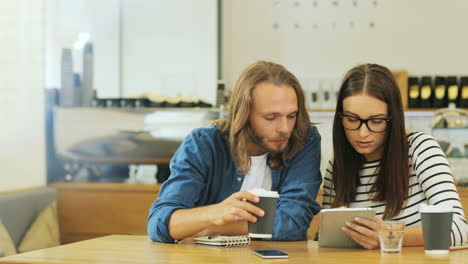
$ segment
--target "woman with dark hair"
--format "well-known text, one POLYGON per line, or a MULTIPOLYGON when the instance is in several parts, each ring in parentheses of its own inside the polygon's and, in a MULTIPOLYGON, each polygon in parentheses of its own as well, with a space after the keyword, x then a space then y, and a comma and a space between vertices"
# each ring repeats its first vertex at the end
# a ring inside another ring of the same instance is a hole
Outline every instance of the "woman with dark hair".
POLYGON ((342 230, 354 240, 365 248, 370 249, 379 248, 378 223, 382 219, 403 221, 406 225, 403 245, 424 245, 419 210, 421 203, 447 205, 454 210, 451 236, 452 244, 462 243, 468 239, 468 227, 447 159, 437 142, 428 134, 418 132, 406 134, 403 107, 399 89, 390 71, 385 67, 374 64, 364 64, 351 69, 344 78, 339 93, 333 127, 333 142, 334 154, 325 173, 323 191, 323 208, 348 207, 371 207, 377 212, 375 221, 359 218, 352 223, 346 223, 342 230))

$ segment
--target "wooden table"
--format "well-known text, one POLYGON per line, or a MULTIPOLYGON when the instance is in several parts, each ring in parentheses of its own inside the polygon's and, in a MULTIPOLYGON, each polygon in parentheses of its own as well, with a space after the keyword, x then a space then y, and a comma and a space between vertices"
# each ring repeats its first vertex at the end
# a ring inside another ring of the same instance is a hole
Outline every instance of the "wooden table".
POLYGON ((168 244, 152 242, 145 236, 113 235, 74 243, 57 247, 29 252, 0 259, 0 263, 135 263, 237 263, 241 264, 256 263, 358 263, 362 264, 387 263, 464 263, 468 258, 468 250, 461 250, 451 251, 449 255, 437 257, 426 255, 422 247, 404 247, 401 254, 381 254, 379 250, 318 248, 317 243, 313 241, 291 242, 264 242, 254 241, 249 246, 228 248, 215 247, 200 245, 195 245, 191 240, 180 244, 168 244), (259 258, 251 253, 251 249, 279 249, 289 254, 289 259, 277 259, 267 260, 259 258))

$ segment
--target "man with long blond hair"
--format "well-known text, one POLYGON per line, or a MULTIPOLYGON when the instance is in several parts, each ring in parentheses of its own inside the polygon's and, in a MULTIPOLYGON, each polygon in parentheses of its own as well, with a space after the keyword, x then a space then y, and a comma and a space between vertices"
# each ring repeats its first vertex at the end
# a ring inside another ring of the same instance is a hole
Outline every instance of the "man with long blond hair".
POLYGON ((244 70, 236 84, 230 99, 227 118, 215 121, 213 127, 195 129, 185 139, 172 159, 170 167, 171 173, 169 179, 161 187, 158 199, 151 206, 147 224, 148 234, 153 241, 172 242, 193 236, 218 234, 231 235, 240 235, 247 234, 247 222, 255 222, 264 215, 264 210, 255 206, 260 198, 247 191, 257 187, 278 192, 279 194, 272 240, 307 240, 307 230, 314 215, 318 213, 320 207, 315 200, 322 181, 320 170, 320 136, 316 128, 311 124, 305 103, 304 93, 296 77, 282 66, 271 62, 260 61, 251 65, 244 70))

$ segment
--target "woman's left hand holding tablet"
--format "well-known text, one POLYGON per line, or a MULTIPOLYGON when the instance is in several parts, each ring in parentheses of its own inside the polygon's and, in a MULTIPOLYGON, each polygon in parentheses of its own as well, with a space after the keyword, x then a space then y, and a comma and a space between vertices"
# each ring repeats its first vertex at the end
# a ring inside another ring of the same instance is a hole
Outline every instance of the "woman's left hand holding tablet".
POLYGON ((375 217, 375 220, 369 220, 364 218, 356 217, 353 222, 346 222, 344 227, 343 225, 342 230, 344 232, 355 241, 362 246, 367 249, 375 249, 380 248, 379 235, 378 233, 379 229, 379 222, 382 221, 380 217, 375 217))

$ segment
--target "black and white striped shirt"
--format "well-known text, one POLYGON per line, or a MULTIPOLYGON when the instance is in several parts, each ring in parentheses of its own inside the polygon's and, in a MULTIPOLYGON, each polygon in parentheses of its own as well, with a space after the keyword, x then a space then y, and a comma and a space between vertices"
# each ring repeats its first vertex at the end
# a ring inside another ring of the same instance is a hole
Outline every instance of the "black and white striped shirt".
MULTIPOLYGON (((454 209, 451 237, 453 244, 458 244, 467 240, 468 236, 468 225, 466 221, 460 200, 447 159, 440 147, 433 137, 427 134, 419 132, 408 134, 409 148, 410 184, 409 197, 399 215, 393 218, 393 220, 399 220, 404 222, 408 226, 416 226, 421 225, 421 220, 419 212, 420 205, 424 203, 434 205, 439 204, 448 206, 454 209)), ((376 202, 372 201, 372 194, 370 190, 377 177, 377 172, 380 166, 380 161, 365 162, 359 172, 360 181, 355 199, 351 202, 350 207, 368 207, 373 208, 376 212, 377 216, 382 216, 385 209, 385 202, 376 202)), ((323 192, 323 208, 330 208, 335 196, 335 191, 332 182, 332 164, 330 161, 324 177, 323 192)))

